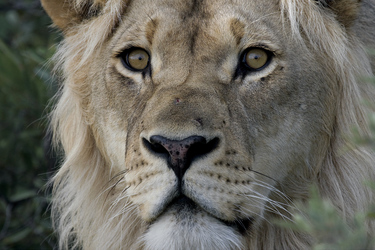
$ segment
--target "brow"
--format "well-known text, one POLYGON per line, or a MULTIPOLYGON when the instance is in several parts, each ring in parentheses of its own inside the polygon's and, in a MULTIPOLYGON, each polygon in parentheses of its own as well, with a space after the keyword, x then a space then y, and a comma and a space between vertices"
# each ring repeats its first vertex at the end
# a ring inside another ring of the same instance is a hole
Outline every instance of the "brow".
POLYGON ((244 35, 245 31, 245 24, 239 20, 234 18, 234 19, 231 20, 230 24, 230 28, 231 32, 234 37, 236 41, 237 45, 239 45, 244 35))
POLYGON ((149 16, 150 21, 147 23, 146 28, 146 34, 145 34, 148 41, 151 46, 153 41, 154 35, 155 34, 158 24, 158 20, 155 20, 150 17, 149 16))

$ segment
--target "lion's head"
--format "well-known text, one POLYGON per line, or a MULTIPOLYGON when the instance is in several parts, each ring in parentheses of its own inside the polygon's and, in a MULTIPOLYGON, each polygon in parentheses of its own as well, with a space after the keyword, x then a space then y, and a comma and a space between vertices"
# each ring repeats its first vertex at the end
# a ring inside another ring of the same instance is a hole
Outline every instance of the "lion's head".
POLYGON ((65 152, 65 160, 54 179, 54 218, 60 237, 60 248, 81 247, 85 249, 247 249, 256 247, 267 249, 294 248, 303 249, 311 243, 309 236, 279 228, 269 222, 275 218, 291 219, 295 202, 307 200, 309 186, 315 183, 324 197, 330 200, 346 218, 358 211, 362 211, 374 197, 362 184, 362 180, 374 178, 374 155, 364 149, 344 150, 346 134, 354 127, 359 127, 361 133, 367 134, 365 109, 361 104, 363 93, 374 94, 357 83, 357 75, 372 75, 371 63, 363 48, 375 40, 375 5, 374 1, 339 0, 335 1, 291 0, 188 1, 184 0, 43 0, 43 6, 65 36, 56 56, 64 81, 52 121, 55 136, 65 152))

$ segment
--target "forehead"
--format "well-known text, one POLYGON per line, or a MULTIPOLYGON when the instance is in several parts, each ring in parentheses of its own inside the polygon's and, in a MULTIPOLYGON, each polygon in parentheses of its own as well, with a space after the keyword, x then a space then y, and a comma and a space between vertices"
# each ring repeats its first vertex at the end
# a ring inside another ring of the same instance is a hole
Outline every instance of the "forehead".
POLYGON ((274 33, 280 30, 274 25, 280 21, 280 13, 276 0, 168 0, 133 0, 130 3, 126 12, 122 18, 123 22, 119 30, 122 38, 121 41, 128 41, 132 43, 146 43, 138 46, 152 45, 162 40, 165 47, 165 41, 168 40, 175 46, 179 42, 193 50, 204 45, 203 40, 211 44, 217 42, 226 43, 234 41, 238 43, 244 37, 255 40, 271 40, 277 37, 274 33))
MULTIPOLYGON (((191 17, 208 18, 212 17, 216 14, 220 14, 243 13, 244 16, 249 16, 249 12, 254 15, 261 16, 265 13, 269 13, 278 9, 278 0, 132 0, 128 6, 130 10, 135 9, 147 14, 158 13, 165 13, 172 14, 174 18, 178 17, 181 19, 185 20, 191 17)), ((142 15, 142 13, 137 14, 142 15)))

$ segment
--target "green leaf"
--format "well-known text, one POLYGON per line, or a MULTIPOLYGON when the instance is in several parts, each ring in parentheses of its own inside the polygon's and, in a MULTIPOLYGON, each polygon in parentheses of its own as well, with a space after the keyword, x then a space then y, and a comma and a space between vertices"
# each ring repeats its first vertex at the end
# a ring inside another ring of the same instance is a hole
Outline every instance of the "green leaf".
POLYGON ((13 53, 5 43, 0 39, 0 53, 1 51, 4 55, 6 59, 5 60, 9 62, 7 63, 13 62, 13 64, 19 68, 20 71, 21 69, 21 63, 17 56, 13 53))
POLYGON ((10 201, 13 202, 17 202, 28 199, 35 197, 38 194, 33 190, 22 190, 24 191, 20 191, 10 197, 10 201))
POLYGON ((25 229, 3 239, 3 243, 6 245, 15 244, 13 243, 19 242, 25 238, 30 234, 32 230, 29 228, 25 228, 25 229))

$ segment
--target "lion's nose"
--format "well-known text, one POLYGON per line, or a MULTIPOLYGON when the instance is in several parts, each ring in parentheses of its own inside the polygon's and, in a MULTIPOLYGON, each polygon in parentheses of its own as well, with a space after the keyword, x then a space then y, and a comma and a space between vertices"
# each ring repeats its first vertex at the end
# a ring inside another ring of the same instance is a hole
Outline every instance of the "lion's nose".
POLYGON ((219 142, 219 138, 215 138, 209 141, 205 138, 201 136, 191 136, 181 140, 171 140, 162 136, 155 135, 150 137, 150 141, 143 139, 146 146, 151 152, 155 154, 160 155, 166 159, 169 167, 173 170, 176 176, 181 180, 186 171, 190 166, 192 161, 198 157, 206 155, 213 151, 218 146, 219 142))

